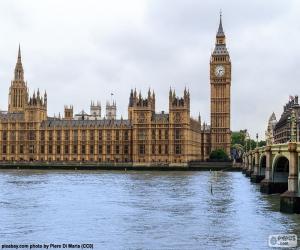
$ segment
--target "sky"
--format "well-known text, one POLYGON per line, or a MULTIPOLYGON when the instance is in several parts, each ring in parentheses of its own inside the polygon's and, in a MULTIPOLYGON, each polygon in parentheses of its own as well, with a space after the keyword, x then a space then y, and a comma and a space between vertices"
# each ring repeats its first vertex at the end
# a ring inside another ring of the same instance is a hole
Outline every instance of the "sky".
POLYGON ((196 118, 200 112, 203 121, 210 123, 210 100, 209 63, 219 22, 219 11, 223 13, 223 24, 232 65, 231 112, 231 131, 247 129, 253 138, 257 132, 263 140, 269 117, 274 112, 279 120, 284 105, 288 100, 290 95, 300 94, 300 1, 258 0, 249 1, 227 0, 212 0, 208 1, 192 0, 111 0, 107 1, 97 0, 25 0, 0 0, 0 110, 7 110, 8 92, 17 57, 18 44, 21 44, 23 66, 25 71, 25 77, 31 93, 38 88, 42 91, 47 90, 48 98, 48 116, 63 114, 65 105, 73 104, 75 114, 83 110, 88 111, 91 100, 99 100, 102 105, 102 114, 104 114, 106 101, 110 100, 113 92, 117 105, 117 116, 126 118, 130 89, 135 88, 146 96, 149 87, 156 92, 156 112, 168 111, 168 92, 171 87, 175 89, 178 96, 182 95, 185 87, 189 88, 191 95, 191 116, 196 118))

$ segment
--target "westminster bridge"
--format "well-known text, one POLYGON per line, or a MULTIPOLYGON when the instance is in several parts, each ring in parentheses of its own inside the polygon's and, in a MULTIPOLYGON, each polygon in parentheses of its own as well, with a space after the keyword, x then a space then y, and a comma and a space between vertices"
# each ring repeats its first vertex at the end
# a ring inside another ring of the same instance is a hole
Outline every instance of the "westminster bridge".
POLYGON ((251 182, 260 183, 260 191, 267 194, 280 193, 280 211, 290 213, 300 213, 300 177, 299 170, 300 142, 290 142, 283 144, 268 145, 263 147, 258 147, 243 154, 243 174, 244 172, 248 178, 250 176, 251 182))

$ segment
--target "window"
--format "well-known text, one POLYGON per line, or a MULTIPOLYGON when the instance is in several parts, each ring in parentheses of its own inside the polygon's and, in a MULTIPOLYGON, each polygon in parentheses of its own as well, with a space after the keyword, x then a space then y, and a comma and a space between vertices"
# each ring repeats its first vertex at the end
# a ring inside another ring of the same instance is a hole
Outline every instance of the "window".
POLYGON ((165 145, 165 154, 168 154, 168 145, 165 145))
POLYGON ((70 135, 69 131, 65 131, 64 134, 65 137, 65 141, 68 141, 70 136, 70 135))
POLYGON ((94 130, 90 130, 89 133, 90 131, 90 141, 94 141, 94 130))
POLYGON ((98 137, 99 141, 102 141, 103 137, 102 139, 102 130, 99 130, 98 133, 99 134, 98 137))
POLYGON ((141 140, 145 140, 146 138, 146 134, 147 134, 145 129, 140 129, 138 132, 138 139, 141 140))
POLYGON ((61 131, 57 131, 56 134, 57 141, 60 141, 61 139, 61 131))
POLYGON ((139 154, 144 155, 145 153, 145 145, 144 144, 140 144, 139 147, 139 154))
POLYGON ((98 150, 99 152, 97 153, 102 154, 102 145, 99 145, 98 150))
POLYGON ((42 140, 40 141, 45 141, 45 131, 41 131, 40 137, 42 137, 40 139, 42 140))
POLYGON ((69 154, 69 147, 70 146, 66 145, 65 144, 64 149, 65 154, 69 154))
POLYGON ((125 131, 124 134, 124 140, 128 140, 129 135, 128 137, 128 131, 125 131))
POLYGON ((175 140, 179 140, 180 138, 180 131, 181 130, 177 129, 175 131, 175 140))
POLYGON ((107 145, 106 149, 106 153, 109 154, 111 154, 111 146, 109 145, 107 145))
POLYGON ((24 146, 22 145, 20 145, 20 154, 23 154, 24 152, 24 146))
POLYGON ((158 154, 161 154, 162 152, 162 148, 160 144, 158 147, 158 154))
POLYGON ((128 154, 129 152, 129 147, 130 146, 126 145, 124 147, 124 154, 128 154))
POLYGON ((53 131, 49 131, 49 141, 52 141, 53 139, 53 131))
POLYGON ((82 145, 81 149, 81 153, 84 154, 86 154, 86 146, 84 145, 82 145))
POLYGON ((57 145, 56 148, 56 153, 59 154, 61 153, 61 149, 60 145, 57 145))
POLYGON ((50 154, 54 153, 52 152, 53 148, 52 145, 49 145, 48 150, 49 154, 50 154))
POLYGON ((35 152, 35 150, 34 145, 29 145, 29 152, 30 154, 34 154, 35 152))
POLYGON ((118 142, 119 138, 119 131, 117 129, 116 134, 116 139, 118 142))
POLYGON ((155 130, 154 128, 152 131, 152 140, 155 140, 156 135, 155 130))
POLYGON ((155 145, 152 145, 152 154, 155 154, 155 145))
POLYGON ((111 131, 106 131, 106 140, 110 141, 111 139, 111 131))
POLYGON ((117 154, 121 153, 119 152, 120 150, 119 149, 119 145, 116 145, 115 149, 116 153, 117 154))
POLYGON ((2 140, 5 141, 7 140, 7 133, 8 132, 4 131, 2 133, 2 140))
POLYGON ((35 131, 29 131, 29 140, 35 140, 35 131))
POLYGON ((11 145, 11 154, 15 154, 15 145, 11 145))
POLYGON ((159 130, 159 140, 163 139, 162 138, 162 132, 163 131, 159 130))
POLYGON ((83 129, 81 135, 82 133, 82 141, 85 141, 86 139, 86 131, 84 130, 83 129))
POLYGON ((168 130, 165 130, 165 138, 167 141, 169 137, 168 130))
POLYGON ((77 154, 77 145, 73 145, 73 154, 77 154))
MULTIPOLYGON (((45 147, 46 146, 42 145, 40 147, 41 154, 44 154, 45 152, 45 147)), ((21 149, 20 150, 21 152, 21 149)))
POLYGON ((78 130, 73 130, 73 140, 76 141, 78 140, 78 130))
POLYGON ((2 153, 5 154, 7 153, 7 146, 5 145, 3 145, 2 149, 2 153))
POLYGON ((90 154, 94 154, 94 145, 90 145, 90 154))
POLYGON ((178 154, 176 155, 181 154, 181 145, 176 144, 175 147, 175 154, 178 154))

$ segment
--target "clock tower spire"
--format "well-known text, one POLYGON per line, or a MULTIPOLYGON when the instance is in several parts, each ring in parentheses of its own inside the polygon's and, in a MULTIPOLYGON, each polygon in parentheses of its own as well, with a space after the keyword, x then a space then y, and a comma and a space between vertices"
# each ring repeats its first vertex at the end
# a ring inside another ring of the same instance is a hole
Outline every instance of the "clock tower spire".
POLYGON ((226 43, 225 34, 223 29, 222 18, 222 13, 220 13, 220 17, 218 30, 216 36, 215 47, 210 59, 210 74, 211 96, 211 150, 222 149, 230 156, 231 136, 230 124, 231 114, 230 110, 231 82, 231 62, 229 54, 227 50, 226 43))

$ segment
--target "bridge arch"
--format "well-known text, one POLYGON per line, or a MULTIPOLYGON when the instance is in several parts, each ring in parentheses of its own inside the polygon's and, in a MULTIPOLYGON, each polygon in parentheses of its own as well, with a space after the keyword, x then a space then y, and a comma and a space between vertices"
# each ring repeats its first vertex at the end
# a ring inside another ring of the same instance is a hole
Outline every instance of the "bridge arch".
POLYGON ((288 183, 289 169, 289 160, 287 156, 280 154, 279 154, 275 156, 275 157, 272 164, 272 170, 273 182, 278 183, 288 183))
POLYGON ((265 176, 266 166, 266 154, 262 154, 259 159, 259 164, 258 175, 263 176, 265 176))

